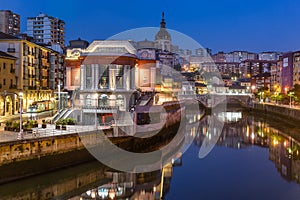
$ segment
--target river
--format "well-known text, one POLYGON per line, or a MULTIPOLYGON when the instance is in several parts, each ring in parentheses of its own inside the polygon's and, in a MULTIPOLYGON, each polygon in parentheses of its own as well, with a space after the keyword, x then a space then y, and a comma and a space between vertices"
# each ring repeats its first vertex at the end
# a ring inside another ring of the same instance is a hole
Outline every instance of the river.
POLYGON ((205 116, 199 121, 199 115, 191 116, 192 121, 186 126, 186 147, 187 151, 183 153, 182 157, 167 165, 161 170, 147 173, 135 174, 118 172, 107 167, 96 161, 91 162, 45 174, 0 185, 0 199, 70 199, 74 200, 95 199, 143 199, 159 199, 174 200, 193 199, 220 200, 227 199, 231 200, 240 199, 264 199, 295 200, 300 198, 300 125, 277 118, 273 116, 266 117, 239 111, 217 113, 215 116, 205 116), (204 145, 208 148, 200 150, 204 145), (215 126, 221 122, 222 126, 215 126), (218 128, 209 128, 214 126, 218 128))

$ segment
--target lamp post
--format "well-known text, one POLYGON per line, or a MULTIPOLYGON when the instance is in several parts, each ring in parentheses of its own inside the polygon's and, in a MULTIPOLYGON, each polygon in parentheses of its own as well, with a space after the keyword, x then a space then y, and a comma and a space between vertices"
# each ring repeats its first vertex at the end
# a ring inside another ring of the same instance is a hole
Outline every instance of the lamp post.
POLYGON ((295 92, 289 92, 290 102, 290 107, 292 107, 292 97, 294 93, 295 92))
POLYGON ((18 135, 18 139, 23 139, 24 138, 22 126, 22 111, 23 113, 22 108, 22 104, 23 96, 23 92, 19 92, 20 106, 20 110, 19 108, 20 112, 20 130, 18 135))

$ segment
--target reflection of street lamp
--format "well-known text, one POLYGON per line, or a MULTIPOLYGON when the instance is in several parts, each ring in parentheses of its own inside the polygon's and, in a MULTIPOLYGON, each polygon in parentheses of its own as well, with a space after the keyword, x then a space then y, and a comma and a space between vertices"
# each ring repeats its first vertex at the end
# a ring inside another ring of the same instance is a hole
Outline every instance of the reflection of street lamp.
POLYGON ((23 134, 22 125, 22 107, 23 93, 21 92, 19 92, 20 106, 20 129, 18 137, 18 139, 23 139, 24 138, 23 134))
POLYGON ((254 85, 252 85, 251 88, 252 93, 254 93, 254 92, 256 88, 256 86, 254 85))
POLYGON ((263 102, 262 95, 265 93, 263 92, 258 93, 260 94, 260 102, 263 102))

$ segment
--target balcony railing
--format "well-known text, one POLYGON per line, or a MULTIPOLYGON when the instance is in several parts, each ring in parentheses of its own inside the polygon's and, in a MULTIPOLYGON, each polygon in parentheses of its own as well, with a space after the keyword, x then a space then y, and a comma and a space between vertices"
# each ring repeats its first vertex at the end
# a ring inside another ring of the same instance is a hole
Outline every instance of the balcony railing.
POLYGON ((7 51, 9 53, 15 53, 15 48, 8 48, 7 51))
POLYGON ((81 106, 81 107, 83 111, 83 112, 88 113, 96 113, 94 112, 101 113, 116 113, 118 109, 118 106, 89 106, 83 105, 85 106, 81 106))
POLYGON ((17 85, 11 85, 10 84, 9 89, 17 89, 17 85))

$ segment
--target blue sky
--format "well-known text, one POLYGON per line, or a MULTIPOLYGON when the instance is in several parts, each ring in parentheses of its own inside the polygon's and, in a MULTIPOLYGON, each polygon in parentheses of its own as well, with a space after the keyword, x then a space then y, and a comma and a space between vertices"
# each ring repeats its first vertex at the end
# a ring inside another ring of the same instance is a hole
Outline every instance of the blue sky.
POLYGON ((202 46, 210 48, 215 52, 219 51, 246 50, 255 52, 268 51, 291 51, 300 50, 300 12, 298 11, 300 7, 300 1, 296 0, 218 0, 211 1, 205 0, 138 0, 123 1, 119 0, 86 0, 84 1, 76 0, 0 0, 0 9, 9 9, 21 15, 21 30, 26 32, 26 18, 36 16, 41 12, 63 19, 66 23, 66 42, 79 37, 91 41, 95 39, 105 39, 120 32, 135 28, 148 27, 158 27, 161 19, 161 12, 164 11, 168 28, 184 33, 199 42, 202 46))

